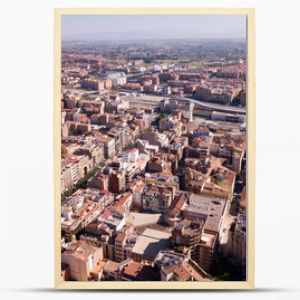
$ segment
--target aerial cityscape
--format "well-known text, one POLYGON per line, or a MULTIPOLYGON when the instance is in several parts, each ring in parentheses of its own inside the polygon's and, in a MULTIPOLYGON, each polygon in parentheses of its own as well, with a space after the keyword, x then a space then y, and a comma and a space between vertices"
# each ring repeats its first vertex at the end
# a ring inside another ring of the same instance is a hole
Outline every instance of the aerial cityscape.
POLYGON ((245 16, 200 15, 184 16, 151 15, 139 16, 93 15, 87 16, 76 15, 62 17, 61 85, 61 281, 246 281, 247 217, 246 211, 247 131, 246 121, 247 93, 247 48, 245 16))

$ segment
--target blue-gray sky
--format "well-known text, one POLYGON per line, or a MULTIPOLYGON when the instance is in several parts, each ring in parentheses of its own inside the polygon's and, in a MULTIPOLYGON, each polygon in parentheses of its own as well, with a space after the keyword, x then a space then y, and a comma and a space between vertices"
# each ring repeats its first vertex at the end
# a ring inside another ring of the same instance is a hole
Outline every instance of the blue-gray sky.
POLYGON ((197 38, 201 39, 214 38, 246 38, 246 15, 64 15, 62 18, 62 39, 141 39, 190 38, 197 38))

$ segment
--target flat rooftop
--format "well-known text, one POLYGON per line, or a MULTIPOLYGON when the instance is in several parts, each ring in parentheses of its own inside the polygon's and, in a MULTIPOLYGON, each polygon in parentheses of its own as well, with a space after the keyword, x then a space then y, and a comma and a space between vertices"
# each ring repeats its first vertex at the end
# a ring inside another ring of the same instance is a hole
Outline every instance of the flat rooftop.
POLYGON ((205 246, 210 248, 213 247, 216 237, 216 235, 208 233, 203 233, 201 239, 201 245, 205 245, 205 246))
POLYGON ((222 199, 220 199, 215 197, 211 197, 200 195, 194 194, 190 196, 189 202, 190 206, 187 206, 185 210, 192 212, 193 211, 200 213, 204 215, 215 215, 222 216, 223 214, 226 202, 222 199))
POLYGON ((147 228, 139 237, 138 235, 137 241, 134 247, 133 248, 133 252, 140 255, 152 260, 154 260, 160 250, 167 249, 170 245, 170 238, 171 234, 166 232, 161 231, 147 228))

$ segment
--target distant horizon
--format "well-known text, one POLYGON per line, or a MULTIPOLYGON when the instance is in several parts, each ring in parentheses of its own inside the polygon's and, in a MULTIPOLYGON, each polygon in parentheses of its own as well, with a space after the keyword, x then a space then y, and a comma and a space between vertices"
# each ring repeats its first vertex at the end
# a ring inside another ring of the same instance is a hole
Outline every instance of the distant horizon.
POLYGON ((246 41, 246 15, 62 15, 62 41, 102 41, 151 40, 224 40, 242 40, 246 41))
POLYGON ((112 38, 95 39, 81 38, 62 38, 62 42, 67 43, 72 43, 93 42, 101 42, 99 41, 108 42, 133 42, 152 41, 156 40, 159 41, 189 41, 199 41, 203 42, 216 41, 232 41, 245 42, 247 41, 243 38, 192 38, 186 38, 182 37, 174 38, 162 38, 164 37, 158 38, 152 38, 148 37, 150 38, 137 38, 139 39, 129 38, 120 39, 112 38))

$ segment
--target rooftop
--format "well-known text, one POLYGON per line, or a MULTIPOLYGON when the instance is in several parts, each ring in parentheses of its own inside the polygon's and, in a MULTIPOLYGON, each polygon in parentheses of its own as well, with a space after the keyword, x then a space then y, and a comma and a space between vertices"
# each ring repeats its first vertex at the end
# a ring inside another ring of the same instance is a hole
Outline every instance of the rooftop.
POLYGON ((141 235, 137 237, 137 241, 133 249, 133 252, 142 256, 150 260, 154 260, 157 255, 159 251, 165 249, 169 247, 170 243, 169 241, 171 234, 164 232, 156 230, 150 229, 146 229, 141 235))
POLYGON ((222 216, 225 206, 225 201, 226 200, 217 198, 204 196, 195 194, 191 194, 189 201, 190 206, 185 209, 190 210, 195 210, 199 213, 203 214, 204 215, 215 215, 222 216))
POLYGON ((213 247, 216 240, 216 236, 215 234, 207 233, 204 232, 201 237, 201 239, 200 244, 210 248, 213 247))

